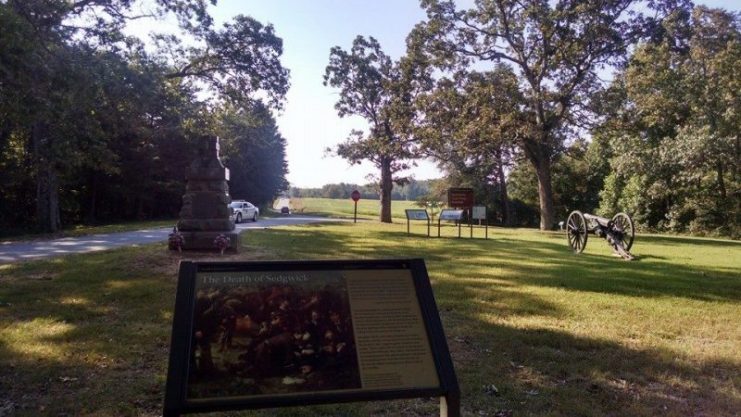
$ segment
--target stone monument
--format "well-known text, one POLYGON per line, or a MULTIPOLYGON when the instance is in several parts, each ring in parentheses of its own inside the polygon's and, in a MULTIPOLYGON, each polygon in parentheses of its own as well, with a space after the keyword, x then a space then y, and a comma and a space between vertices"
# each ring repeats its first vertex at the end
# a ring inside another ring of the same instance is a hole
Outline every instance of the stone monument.
POLYGON ((183 239, 182 250, 218 250, 215 240, 220 234, 230 239, 228 249, 237 251, 239 247, 239 235, 235 230, 235 224, 231 216, 231 209, 229 205, 231 198, 228 191, 229 170, 222 164, 219 158, 219 139, 215 136, 204 136, 199 149, 199 154, 188 169, 186 177, 187 183, 177 228, 183 239))

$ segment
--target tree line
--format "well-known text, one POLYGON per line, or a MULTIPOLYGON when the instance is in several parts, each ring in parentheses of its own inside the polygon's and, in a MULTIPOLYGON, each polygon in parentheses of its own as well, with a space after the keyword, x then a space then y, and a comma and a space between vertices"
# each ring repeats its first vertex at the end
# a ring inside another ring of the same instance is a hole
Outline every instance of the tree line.
POLYGON ((285 139, 280 134, 270 110, 280 108, 289 85, 287 70, 281 65, 282 41, 271 26, 241 15, 217 28, 207 10, 208 3, 198 0, 137 2, 129 0, 81 0, 77 1, 9 0, 0 3, 0 228, 5 231, 22 230, 57 231, 63 224, 90 223, 177 216, 184 191, 184 172, 196 154, 198 137, 217 134, 222 138, 222 157, 231 170, 231 196, 265 204, 286 187, 285 139), (127 23, 144 18, 155 22, 172 19, 178 22, 179 33, 153 34, 149 41, 125 33, 127 23))
MULTIPOLYGON (((355 190, 359 191, 362 199, 380 200, 380 191, 377 183, 371 183, 362 185, 346 183, 334 183, 332 184, 326 184, 321 187, 315 188, 290 187, 288 191, 289 197, 294 198, 316 198, 347 199, 351 198, 351 193, 355 190)), ((431 184, 437 180, 418 180, 410 179, 402 185, 396 187, 392 190, 391 199, 396 200, 416 201, 424 198, 431 194, 431 184)))
POLYGON ((333 47, 326 70, 325 84, 340 91, 336 107, 339 116, 358 115, 368 120, 368 131, 354 131, 333 151, 353 163, 369 160, 380 170, 381 221, 390 222, 390 198, 397 176, 414 158, 433 157, 447 173, 446 183, 475 187, 479 201, 488 201, 502 224, 532 224, 534 216, 541 229, 550 229, 572 209, 611 216, 621 210, 632 214, 641 228, 739 236, 741 216, 741 181, 738 170, 741 117, 741 42, 738 13, 694 5, 688 1, 667 0, 643 2, 627 0, 588 1, 496 0, 476 3, 470 9, 459 9, 453 0, 423 0, 419 3, 428 16, 407 35, 407 54, 394 61, 373 37, 357 36, 349 50, 333 47))

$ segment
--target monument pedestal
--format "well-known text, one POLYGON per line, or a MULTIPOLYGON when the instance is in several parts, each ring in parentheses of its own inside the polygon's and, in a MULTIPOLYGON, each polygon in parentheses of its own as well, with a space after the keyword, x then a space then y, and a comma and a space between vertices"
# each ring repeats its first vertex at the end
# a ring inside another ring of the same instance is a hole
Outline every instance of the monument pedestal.
POLYGON ((214 241, 218 235, 224 235, 230 239, 230 243, 226 250, 233 252, 239 252, 240 240, 239 233, 235 231, 228 232, 210 231, 183 231, 180 232, 184 239, 183 250, 192 250, 211 251, 218 250, 215 245, 214 241))
POLYGON ((219 148, 218 137, 205 137, 198 157, 190 166, 187 175, 186 193, 183 197, 183 204, 177 226, 178 231, 183 238, 182 250, 201 250, 208 251, 219 250, 215 243, 215 239, 221 234, 230 239, 226 250, 237 252, 240 246, 239 233, 235 231, 235 224, 231 216, 232 211, 228 204, 232 201, 228 191, 229 170, 223 166, 219 158, 219 148))

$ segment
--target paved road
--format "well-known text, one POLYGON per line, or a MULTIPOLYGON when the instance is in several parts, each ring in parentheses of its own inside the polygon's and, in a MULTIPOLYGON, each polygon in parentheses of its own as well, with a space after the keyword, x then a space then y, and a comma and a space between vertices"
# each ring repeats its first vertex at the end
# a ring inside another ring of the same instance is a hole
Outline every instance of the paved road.
MULTIPOLYGON (((7 242, 0 242, 0 265, 25 260, 41 259, 69 254, 105 250, 125 246, 153 243, 167 240, 172 227, 163 228, 153 228, 136 231, 63 238, 50 240, 7 242)), ((237 230, 270 228, 271 227, 331 221, 343 221, 336 219, 329 219, 325 217, 299 216, 291 216, 260 219, 256 222, 248 222, 236 225, 237 230)))

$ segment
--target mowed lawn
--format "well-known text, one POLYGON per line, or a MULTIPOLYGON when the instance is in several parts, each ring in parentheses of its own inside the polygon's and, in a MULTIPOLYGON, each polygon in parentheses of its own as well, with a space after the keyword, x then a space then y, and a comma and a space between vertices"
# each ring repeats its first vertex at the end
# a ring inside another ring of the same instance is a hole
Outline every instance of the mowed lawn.
MULTIPOLYGON (((417 224, 407 236, 405 221, 389 225, 372 222, 312 225, 244 232, 242 253, 219 259, 302 259, 420 257, 426 260, 462 391, 463 416, 737 416, 741 406, 741 245, 733 241, 638 235, 632 251, 640 260, 629 263, 613 256, 602 239, 590 239, 584 254, 572 255, 562 234, 520 229, 489 228, 489 240, 476 228, 477 239, 458 239, 455 227, 445 228, 442 238, 425 238, 426 229, 417 224)), ((182 258, 208 259, 214 255, 193 256, 167 252, 164 243, 95 254, 0 266, 0 415, 9 409, 8 415, 154 416, 161 413, 178 261, 182 258)), ((253 416, 437 416, 436 398, 219 414, 253 416)))
MULTIPOLYGON (((304 198, 290 198, 291 208, 296 212, 307 214, 315 214, 336 217, 351 218, 354 213, 354 202, 350 199, 304 198)), ((365 220, 378 220, 380 211, 380 200, 360 199, 357 205, 357 211, 358 219, 365 220)), ((393 200, 391 205, 393 218, 405 219, 405 209, 419 209, 415 201, 393 200)))

